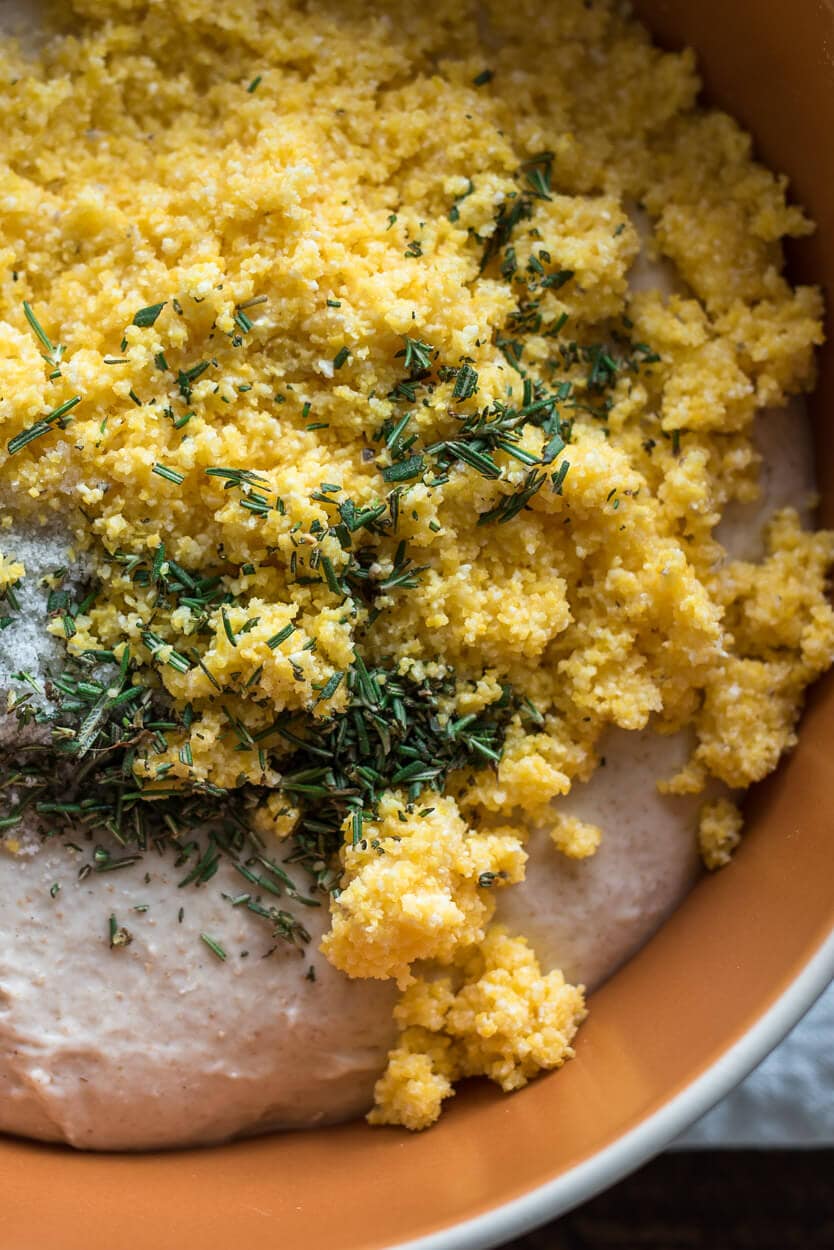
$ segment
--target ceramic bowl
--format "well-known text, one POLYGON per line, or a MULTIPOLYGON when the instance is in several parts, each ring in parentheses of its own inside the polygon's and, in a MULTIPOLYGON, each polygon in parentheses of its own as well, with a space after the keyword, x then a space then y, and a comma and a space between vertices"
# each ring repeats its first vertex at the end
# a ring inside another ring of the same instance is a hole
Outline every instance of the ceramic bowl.
MULTIPOLYGON (((594 998, 573 1063, 508 1098, 478 1085, 462 1090, 437 1126, 421 1136, 356 1124, 203 1150, 143 1156, 88 1155, 6 1139, 0 1143, 0 1250, 179 1250, 185 1244, 205 1250, 390 1250, 461 1250, 495 1245, 589 1197, 654 1154, 749 1071, 797 1020, 834 973, 834 791, 829 783, 834 725, 834 678, 812 691, 797 748, 773 777, 749 796, 747 835, 731 867, 701 882, 662 930, 594 998)), ((727 108, 753 132, 762 159, 790 176, 793 193, 818 222, 818 232, 790 253, 794 277, 834 289, 834 182, 826 160, 834 127, 834 6, 830 0, 648 0, 636 5, 663 44, 697 48, 709 100, 727 108)), ((813 402, 823 523, 834 523, 834 349, 822 352, 820 386, 813 402)))

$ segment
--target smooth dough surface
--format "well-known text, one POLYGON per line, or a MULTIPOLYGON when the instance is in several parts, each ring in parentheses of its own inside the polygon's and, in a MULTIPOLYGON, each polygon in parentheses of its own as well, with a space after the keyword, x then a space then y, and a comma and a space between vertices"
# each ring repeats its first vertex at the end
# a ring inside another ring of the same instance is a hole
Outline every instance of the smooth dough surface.
POLYGON ((365 1112, 393 1037, 394 988, 389 982, 347 981, 315 949, 328 919, 326 908, 293 907, 313 937, 303 953, 271 939, 270 925, 221 897, 240 894, 241 878, 227 866, 206 887, 177 889, 182 873, 170 860, 149 861, 78 883, 73 852, 59 847, 41 850, 31 858, 0 855, 0 1105, 0 1130, 50 1140, 65 1140, 80 1148, 145 1148, 217 1141, 236 1135, 344 1120, 365 1112), (109 915, 133 935, 129 946, 109 948, 109 915), (223 963, 199 937, 205 932, 229 954, 223 963), (55 881, 62 886, 55 899, 49 893, 55 881))

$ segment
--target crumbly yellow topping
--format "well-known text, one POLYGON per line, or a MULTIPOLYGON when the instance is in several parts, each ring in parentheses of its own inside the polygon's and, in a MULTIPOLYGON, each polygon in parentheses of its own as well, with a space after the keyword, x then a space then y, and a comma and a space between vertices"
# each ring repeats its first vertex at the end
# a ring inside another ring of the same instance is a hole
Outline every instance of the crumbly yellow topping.
POLYGON ((9 557, 0 552, 0 592, 5 592, 9 586, 13 586, 25 575, 25 567, 20 561, 9 557))
MULTIPOLYGON (((392 6, 360 0, 209 5, 206 0, 65 0, 53 19, 71 37, 49 40, 33 62, 5 41, 0 54, 0 430, 0 486, 17 522, 68 524, 101 589, 83 610, 50 626, 73 654, 107 650, 171 702, 176 729, 142 738, 133 767, 145 785, 273 789, 254 819, 261 834, 289 839, 305 804, 279 791, 294 744, 273 727, 288 712, 324 727, 351 708, 356 663, 452 687, 431 732, 508 704, 500 760, 454 771, 443 794, 395 780, 380 796, 363 776, 365 812, 347 821, 327 956, 350 976, 395 978, 407 989, 398 1016, 405 1032, 380 1085, 374 1118, 419 1127, 432 1120, 456 1077, 482 1071, 508 1089, 564 1059, 583 1008, 580 992, 541 972, 523 941, 487 929, 496 889, 522 878, 524 821, 553 819, 551 801, 591 775, 606 726, 694 730, 693 759, 666 788, 699 791, 709 774, 739 789, 764 776, 792 744, 803 692, 834 654, 834 616, 825 596, 834 536, 804 532, 790 509, 773 519, 763 563, 729 561, 714 531, 727 503, 756 497, 759 460, 750 435, 756 411, 811 388, 822 329, 820 291, 785 281, 781 240, 812 229, 780 179, 752 160, 750 139, 724 114, 699 110, 692 53, 661 53, 618 3, 534 2, 392 6), (483 413, 526 410, 544 394, 550 404, 473 467, 472 454, 432 458, 483 413), (677 292, 633 291, 628 276, 640 250, 636 205, 647 217, 650 249, 675 267, 677 292), (219 589, 207 600, 158 593, 172 566, 219 589), (385 514, 377 529, 350 530, 339 505, 385 514)), ((725 805, 708 807, 701 830, 708 860, 726 854, 737 831, 725 805)), ((593 826, 561 818, 552 839, 569 856, 592 854, 600 835, 593 826)), ((2 585, 23 575, 10 548, 0 567, 2 585)))
POLYGON ((709 801, 702 806, 699 823, 699 850, 704 864, 709 870, 714 870, 727 864, 740 841, 743 822, 742 814, 734 803, 724 797, 709 801))
POLYGON ((400 1124, 411 1129, 423 1129, 439 1117, 442 1101, 454 1093, 453 1082, 463 1077, 486 1076, 507 1092, 522 1087, 542 1069, 553 1070, 572 1056, 571 1042, 586 1013, 582 988, 568 985, 558 970, 545 975, 524 937, 512 937, 500 926, 492 926, 478 947, 463 951, 448 974, 415 980, 405 991, 394 1013, 401 1032, 397 1047, 390 1052, 388 1066, 375 1088, 375 1105, 368 1117, 372 1124, 400 1124))
POLYGON ((397 978, 402 987, 411 982, 410 965, 417 961, 434 960, 450 964, 460 951, 481 942, 494 909, 493 888, 523 880, 526 856, 518 836, 506 833, 476 833, 461 818, 454 800, 427 791, 421 795, 419 812, 403 793, 389 792, 380 799, 378 818, 363 827, 363 839, 355 845, 347 841, 342 854, 344 869, 341 892, 332 905, 332 927, 321 946, 333 964, 353 977, 397 978))
POLYGON ((603 831, 596 825, 582 820, 574 816, 561 814, 551 828, 550 837, 556 848, 568 857, 574 859, 584 859, 594 854, 600 845, 603 831))

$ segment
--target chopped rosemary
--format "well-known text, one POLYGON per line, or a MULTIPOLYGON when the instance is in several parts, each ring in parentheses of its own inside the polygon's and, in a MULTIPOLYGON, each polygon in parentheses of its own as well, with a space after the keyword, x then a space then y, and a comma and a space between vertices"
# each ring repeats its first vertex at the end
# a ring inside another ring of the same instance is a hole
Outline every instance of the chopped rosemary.
POLYGON ((322 725, 287 715, 280 718, 275 730, 298 748, 284 766, 282 788, 302 807, 302 815, 294 836, 297 849, 287 862, 305 862, 321 877, 342 840, 342 824, 350 817, 354 842, 361 840, 363 820, 371 818, 382 791, 401 785, 413 802, 426 786, 443 791, 448 776, 457 769, 490 767, 500 761, 505 727, 516 706, 509 690, 484 712, 456 718, 442 715, 439 706, 455 692, 453 678, 414 681, 384 667, 368 668, 358 656, 346 674, 339 676, 347 685, 347 707, 322 725))
POLYGON ((520 489, 505 497, 492 509, 479 515, 477 523, 480 526, 491 522, 506 523, 515 517, 519 512, 523 510, 542 485, 547 475, 534 469, 528 474, 523 485, 520 489))
POLYGON ((459 205, 474 192, 475 188, 474 184, 470 178, 468 182, 467 190, 456 198, 448 214, 448 220, 453 223, 459 222, 460 214, 459 205))
POLYGON ((226 961, 227 957, 227 953, 223 946, 215 939, 205 932, 200 932, 200 938, 213 954, 221 961, 226 961))
POLYGON ((552 168, 554 157, 553 152, 542 152, 530 158, 522 164, 523 173, 533 196, 540 199, 547 200, 552 200, 551 189, 552 168))
POLYGON ((63 345, 54 345, 40 323, 28 301, 23 301, 23 308, 24 314, 32 330, 44 348, 43 359, 55 369, 58 369, 66 349, 63 345))
POLYGON ((478 388, 478 374, 469 363, 463 363, 458 370, 453 389, 453 397, 459 401, 467 400, 475 394, 478 388))
POLYGON ((142 328, 152 327, 155 323, 165 306, 167 301, 140 308, 135 314, 132 321, 132 325, 142 328))
POLYGON ((408 481, 419 476, 422 472, 424 467, 424 456, 416 454, 402 461, 397 462, 382 469, 381 474, 384 480, 389 483, 408 481))
POLYGON ((163 478, 171 482, 176 485, 181 485, 185 479, 185 475, 176 470, 157 462, 153 465, 152 472, 158 476, 163 478))
POLYGON ((76 395, 59 406, 35 423, 12 438, 8 444, 8 452, 10 456, 15 454, 30 443, 48 433, 56 427, 65 428, 68 414, 81 402, 81 397, 76 395))
POLYGON ((131 943, 133 939, 129 931, 125 928, 118 925, 115 914, 111 914, 108 919, 108 924, 109 944, 111 949, 117 949, 125 947, 131 943))
POLYGON ((274 650, 290 637, 297 627, 290 623, 285 626, 267 641, 267 645, 270 649, 274 650))
POLYGON ((221 606, 221 616, 224 632, 231 646, 237 647, 237 639, 233 630, 227 614, 225 606, 221 606))
POLYGON ((397 357, 404 357, 404 367, 411 372, 421 372, 431 368, 432 357, 437 353, 431 344, 404 335, 404 349, 397 353, 397 357))

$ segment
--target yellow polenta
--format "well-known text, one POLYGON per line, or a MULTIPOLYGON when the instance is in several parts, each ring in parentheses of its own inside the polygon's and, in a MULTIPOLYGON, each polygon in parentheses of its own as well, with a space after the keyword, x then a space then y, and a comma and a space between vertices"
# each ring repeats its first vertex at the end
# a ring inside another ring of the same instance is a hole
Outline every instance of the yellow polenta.
MULTIPOLYGON (((694 108, 698 85, 691 53, 662 54, 617 3, 593 2, 387 5, 339 0, 211 5, 205 0, 72 0, 53 14, 69 36, 47 42, 34 64, 5 46, 0 116, 0 410, 4 520, 65 523, 97 574, 99 596, 75 618, 67 648, 129 654, 135 677, 170 695, 178 729, 138 753, 134 769, 146 786, 254 787, 257 828, 291 838, 297 810, 281 791, 282 763, 292 746, 269 728, 289 710, 325 725, 348 709, 352 665, 384 665, 407 681, 448 680, 443 719, 477 717, 513 695, 500 763, 451 775, 443 793, 392 785, 366 813, 358 841, 346 819, 343 875, 325 951, 348 975, 399 979, 402 1040, 380 1085, 374 1120, 424 1126, 459 1076, 486 1072, 508 1090, 563 1060, 584 1011, 581 992, 542 972, 523 940, 489 928, 495 890, 524 876, 524 824, 593 771, 604 727, 693 729, 692 760, 668 788, 697 792, 709 776, 740 789, 767 774, 792 742, 803 688, 832 661, 834 623, 825 595, 833 535, 803 532, 791 510, 773 519, 762 563, 729 561, 713 533, 727 502, 754 498, 759 464, 750 433, 756 410, 811 388, 821 328, 821 294, 783 278, 781 239, 812 228, 779 179, 752 160, 750 140, 726 115, 694 108), (641 247, 634 222, 638 205, 651 223, 651 247, 677 267, 679 293, 632 292, 627 275, 641 247), (160 601, 155 581, 171 564, 222 588, 208 609, 160 601), (507 437, 476 438, 479 418, 506 421, 507 437), (374 514, 370 529, 351 529, 351 517, 374 514)), ((738 834, 730 805, 708 808, 703 843, 718 864, 738 834)), ((600 831, 562 821, 553 840, 568 855, 593 854, 600 831)), ((13 549, 4 550, 0 578, 21 577, 13 549)))

